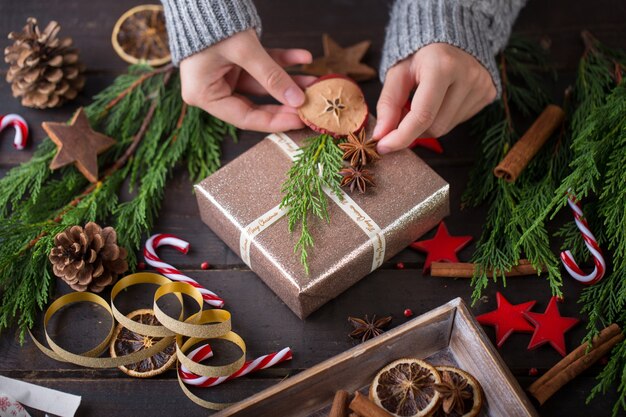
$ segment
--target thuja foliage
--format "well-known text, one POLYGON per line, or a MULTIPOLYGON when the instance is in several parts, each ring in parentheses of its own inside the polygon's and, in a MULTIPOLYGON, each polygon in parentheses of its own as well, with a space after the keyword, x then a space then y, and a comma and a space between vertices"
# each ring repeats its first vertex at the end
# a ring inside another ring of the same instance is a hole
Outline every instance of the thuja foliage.
POLYGON ((308 139, 304 147, 299 150, 295 160, 287 174, 287 179, 282 187, 283 198, 281 202, 281 207, 286 207, 288 211, 289 232, 294 231, 296 227, 300 225, 300 236, 294 248, 294 252, 299 252, 301 261, 308 274, 308 250, 314 243, 308 224, 316 218, 329 222, 328 202, 324 189, 328 189, 337 195, 341 195, 340 185, 341 179, 339 172, 343 163, 343 153, 331 135, 323 134, 308 139))
POLYGON ((502 97, 476 117, 474 124, 474 133, 482 136, 479 155, 463 198, 463 206, 475 206, 485 203, 489 207, 482 233, 472 260, 477 266, 471 284, 474 289, 472 297, 474 301, 478 300, 490 281, 502 280, 506 284, 505 272, 517 265, 523 254, 538 269, 542 268, 546 271, 545 275, 553 294, 560 294, 561 279, 558 260, 550 249, 549 235, 542 224, 538 224, 520 249, 516 244, 548 202, 559 180, 566 158, 567 148, 561 143, 562 135, 558 135, 549 142, 513 184, 493 176, 493 170, 519 138, 521 128, 514 120, 514 114, 518 114, 527 119, 534 119, 549 102, 545 87, 546 80, 552 74, 548 62, 547 51, 534 42, 514 36, 499 57, 499 67, 503 83, 502 97))
MULTIPOLYGON (((522 244, 532 239, 531 233, 566 204, 569 193, 582 201, 583 211, 600 245, 609 259, 609 267, 602 281, 585 289, 581 296, 582 312, 588 315, 588 341, 603 328, 612 323, 618 323, 623 329, 626 325, 626 185, 624 170, 626 163, 626 84, 623 80, 626 70, 626 52, 619 50, 611 49, 601 44, 588 33, 583 32, 585 51, 580 61, 573 95, 575 108, 570 121, 571 147, 571 161, 567 175, 562 181, 527 232, 521 239, 522 244)), ((619 399, 612 410, 615 417, 626 410, 626 342, 622 342, 613 349, 608 363, 598 377, 598 383, 591 393, 589 399, 616 387, 619 399)), ((568 247, 573 247, 578 260, 584 259, 584 246, 579 232, 569 224, 559 232, 568 247)))
POLYGON ((154 69, 144 65, 131 66, 127 73, 116 78, 111 86, 102 91, 85 110, 93 128, 116 139, 117 143, 99 157, 100 181, 92 186, 72 165, 52 173, 48 167, 56 151, 54 144, 47 138, 40 144, 31 160, 10 170, 0 181, 0 330, 17 323, 22 339, 26 330, 32 326, 38 311, 44 308, 52 294, 54 278, 48 259, 55 235, 69 226, 93 221, 115 226, 120 244, 128 250, 131 269, 136 263, 135 253, 139 248, 141 238, 150 231, 160 207, 166 181, 175 167, 185 159, 191 179, 195 181, 216 170, 220 164, 220 143, 225 136, 236 137, 233 127, 195 108, 188 107, 182 102, 177 71, 172 67, 154 69), (124 200, 119 196, 124 193, 131 195, 124 200))

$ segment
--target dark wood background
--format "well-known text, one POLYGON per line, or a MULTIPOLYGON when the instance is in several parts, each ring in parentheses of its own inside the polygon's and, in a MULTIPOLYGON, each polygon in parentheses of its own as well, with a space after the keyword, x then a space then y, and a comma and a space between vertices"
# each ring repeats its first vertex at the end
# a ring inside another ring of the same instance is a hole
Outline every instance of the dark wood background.
MULTIPOLYGON (((154 232, 174 233, 192 243, 192 251, 185 256, 167 248, 160 252, 164 258, 227 299, 234 318, 234 328, 246 340, 251 357, 288 346, 294 350, 294 359, 290 363, 223 386, 204 395, 208 398, 229 401, 240 399, 350 348, 356 343, 347 336, 350 330, 346 320, 348 315, 392 315, 394 326, 405 322, 402 312, 407 307, 419 314, 459 296, 470 301, 469 281, 422 277, 423 255, 407 249, 302 322, 200 221, 189 181, 183 170, 178 170, 168 185, 165 201, 154 232), (198 267, 205 260, 213 266, 208 272, 198 267), (397 261, 406 263, 404 271, 394 268, 397 261)), ((110 44, 110 34, 115 21, 125 10, 142 2, 138 0, 26 0, 11 2, 0 2, 0 34, 20 29, 28 16, 35 16, 43 25, 53 18, 61 23, 63 35, 72 36, 88 69, 86 88, 77 101, 58 109, 42 111, 24 109, 12 98, 9 84, 0 81, 0 114, 19 113, 27 119, 32 129, 31 143, 24 152, 15 151, 11 145, 12 131, 0 133, 0 176, 12 167, 30 158, 35 147, 44 137, 41 121, 66 121, 79 104, 87 104, 92 96, 107 85, 127 67, 115 54, 110 44)), ((204 415, 208 413, 189 401, 180 390, 173 370, 151 380, 132 379, 117 370, 89 370, 48 360, 28 341, 21 347, 14 331, 5 331, 0 338, 0 374, 81 395, 83 399, 79 412, 80 416, 204 415)), ((270 47, 301 47, 310 49, 315 56, 321 54, 321 33, 327 32, 345 46, 367 38, 373 42, 365 61, 374 67, 378 64, 390 2, 377 0, 257 0, 257 4, 264 23, 264 44, 270 47)), ((626 47, 626 2, 605 0, 592 2, 559 0, 550 2, 530 1, 519 17, 513 30, 533 38, 548 37, 552 43, 552 55, 560 78, 553 98, 560 103, 564 87, 572 81, 582 48, 578 32, 587 28, 608 45, 626 47)), ((461 126, 441 140, 446 151, 442 156, 420 148, 416 152, 451 184, 452 212, 447 222, 451 233, 479 237, 485 209, 460 211, 459 200, 473 162, 477 140, 469 136, 467 126, 461 126)), ((585 399, 602 365, 596 365, 564 388, 539 410, 542 416, 608 416, 616 396, 613 391, 585 406, 585 399)), ((499 352, 524 388, 536 378, 529 376, 529 368, 536 368, 542 374, 561 358, 548 346, 528 352, 529 335, 515 334, 499 352)), ((549 288, 541 278, 510 279, 507 288, 491 286, 473 312, 478 314, 495 308, 495 290, 500 289, 514 303, 537 299, 536 311, 543 311, 549 300, 549 288)), ((97 335, 92 326, 94 313, 72 317, 73 333, 66 327, 56 329, 67 345, 78 348, 92 343, 97 335)), ((238 156, 262 138, 261 134, 241 131, 239 143, 224 142, 224 164, 238 156)), ((582 286, 565 277, 565 302, 559 305, 562 315, 579 316, 579 307, 576 302, 582 286)), ((362 85, 373 110, 381 87, 377 80, 362 85)), ((585 334, 583 323, 566 335, 568 350, 574 348, 585 334)), ((473 244, 459 254, 462 260, 468 260, 474 248, 473 244)), ((66 292, 66 285, 58 284, 59 292, 66 292)), ((9 40, 1 39, 0 46, 5 47, 9 40)), ((493 329, 486 331, 493 338, 493 329)))

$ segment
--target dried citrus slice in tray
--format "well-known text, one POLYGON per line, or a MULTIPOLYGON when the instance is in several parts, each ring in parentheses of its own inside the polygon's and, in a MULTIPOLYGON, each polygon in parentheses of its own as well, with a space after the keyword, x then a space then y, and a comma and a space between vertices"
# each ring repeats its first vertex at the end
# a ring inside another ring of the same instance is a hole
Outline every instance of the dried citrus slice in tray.
POLYGON ((436 370, 440 373, 442 382, 434 387, 441 394, 442 402, 441 406, 432 417, 474 417, 478 416, 483 405, 483 395, 481 386, 473 376, 462 370, 451 366, 436 366, 436 370))
POLYGON ((395 417, 421 417, 430 416, 439 405, 440 395, 435 388, 435 384, 441 384, 441 377, 435 368, 423 360, 408 358, 394 361, 379 371, 370 387, 369 398, 395 417))
MULTIPOLYGON (((166 349, 150 357, 135 363, 124 366, 118 368, 130 376, 144 378, 151 377, 163 373, 173 365, 176 360, 175 349, 175 340, 172 344, 168 345, 166 349)), ((127 355, 151 347, 162 338, 146 336, 136 333, 118 324, 113 335, 110 347, 110 353, 111 357, 115 357, 127 355)), ((152 309, 140 309, 130 313, 126 316, 136 322, 148 325, 160 325, 152 309)))
POLYGON ((350 79, 341 75, 328 75, 320 78, 305 90, 305 103, 297 110, 301 120, 314 131, 329 134, 336 138, 342 138, 353 132, 357 132, 364 126, 368 119, 368 108, 363 94, 358 85, 350 79))
POLYGON ((131 64, 135 64, 139 62, 145 62, 153 66, 161 66, 171 61, 171 55, 169 49, 163 7, 159 5, 140 5, 129 10, 122 15, 115 24, 112 35, 113 48, 122 59, 131 64))

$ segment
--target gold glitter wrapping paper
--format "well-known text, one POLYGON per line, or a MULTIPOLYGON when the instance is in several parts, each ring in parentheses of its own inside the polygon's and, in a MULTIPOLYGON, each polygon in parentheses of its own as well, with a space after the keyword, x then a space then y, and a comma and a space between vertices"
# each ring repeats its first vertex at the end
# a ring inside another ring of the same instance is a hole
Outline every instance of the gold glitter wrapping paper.
MULTIPOLYGON (((330 224, 311 215, 310 227, 314 240, 314 247, 309 249, 310 274, 306 273, 293 249, 299 235, 299 227, 290 234, 288 230, 288 219, 285 215, 254 238, 250 250, 251 268, 291 309, 299 318, 304 318, 371 272, 373 247, 367 235, 333 201, 329 200, 330 224)), ((389 259, 436 225, 449 213, 449 185, 409 149, 383 156, 385 157, 367 168, 373 172, 377 186, 369 189, 365 195, 347 193, 381 228, 386 240, 385 260, 389 259)), ((202 220, 235 252, 239 254, 241 231, 250 223, 281 202, 282 196, 280 189, 293 162, 273 141, 265 139, 195 186, 202 220)), ((309 129, 286 132, 300 147, 307 138, 318 134, 309 129)), ((368 125, 368 138, 375 123, 371 116, 368 125)))

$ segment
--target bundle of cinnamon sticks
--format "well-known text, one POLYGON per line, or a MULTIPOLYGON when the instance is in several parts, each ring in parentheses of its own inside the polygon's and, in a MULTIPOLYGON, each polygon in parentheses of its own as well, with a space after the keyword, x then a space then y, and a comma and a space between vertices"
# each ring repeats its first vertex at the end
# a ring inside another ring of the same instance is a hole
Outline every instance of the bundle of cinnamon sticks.
POLYGON ((569 382, 588 368, 594 363, 609 353, 612 348, 618 343, 624 339, 624 335, 618 324, 612 324, 601 331, 592 341, 592 346, 590 350, 588 343, 584 343, 570 353, 530 386, 527 391, 542 405, 563 386, 569 382))
POLYGON ((379 407, 366 396, 357 391, 354 395, 354 398, 349 403, 350 395, 346 390, 338 390, 334 398, 329 417, 393 417, 387 411, 379 407))

